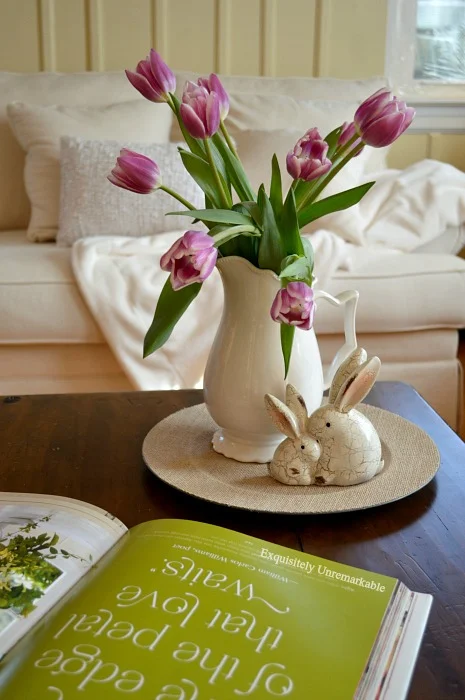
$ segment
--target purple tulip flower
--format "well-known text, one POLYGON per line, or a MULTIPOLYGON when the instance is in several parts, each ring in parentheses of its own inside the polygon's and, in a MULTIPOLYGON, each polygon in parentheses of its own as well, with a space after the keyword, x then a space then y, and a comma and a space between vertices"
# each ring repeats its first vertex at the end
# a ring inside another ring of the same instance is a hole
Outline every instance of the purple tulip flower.
POLYGON ((354 122, 344 122, 342 126, 341 132, 338 139, 338 146, 342 146, 346 144, 355 136, 356 132, 355 126, 354 122))
POLYGON ((328 144, 322 138, 317 128, 314 128, 307 131, 303 137, 298 140, 293 150, 289 152, 286 159, 287 169, 290 175, 295 179, 301 179, 307 181, 315 179, 328 172, 333 163, 326 156, 328 149, 328 144))
POLYGON ((148 157, 128 149, 121 149, 116 165, 108 176, 108 180, 113 184, 124 189, 140 194, 148 194, 159 188, 162 184, 162 180, 160 170, 158 166, 153 160, 148 157))
MULTIPOLYGON (((337 145, 340 147, 344 146, 356 135, 356 131, 354 122, 344 122, 342 126, 341 132, 338 139, 337 145)), ((364 145, 360 137, 352 143, 351 148, 351 152, 355 158, 357 156, 363 151, 364 145), (357 147, 359 147, 357 151, 354 152, 357 147)))
POLYGON ((389 90, 382 88, 375 93, 361 104, 354 115, 354 121, 357 133, 361 136, 363 142, 373 147, 383 147, 391 144, 406 130, 412 121, 415 114, 415 109, 407 107, 406 103, 397 99, 389 90))
POLYGON ((310 286, 303 282, 289 282, 286 287, 279 290, 273 302, 270 313, 271 317, 274 321, 294 326, 306 330, 312 329, 313 324, 315 307, 313 290, 310 286))
POLYGON ((168 98, 168 93, 174 92, 176 85, 175 75, 154 49, 151 49, 149 55, 146 59, 139 62, 135 72, 127 70, 125 72, 128 79, 135 88, 147 99, 154 102, 166 102, 168 98))
POLYGON ((182 103, 180 107, 180 114, 186 128, 190 134, 195 138, 204 139, 212 136, 217 132, 220 125, 220 100, 218 95, 215 91, 209 92, 204 86, 188 81, 185 86, 182 98, 182 103))
POLYGON ((224 120, 227 116, 229 112, 229 98, 227 93, 219 78, 216 74, 212 73, 208 78, 199 78, 197 82, 198 85, 205 88, 209 93, 214 92, 218 95, 219 102, 220 116, 221 120, 224 120))
POLYGON ((189 230, 184 233, 161 258, 160 265, 162 269, 171 273, 170 277, 173 290, 178 290, 191 284, 205 281, 214 269, 216 263, 218 252, 214 245, 214 239, 204 232, 189 230))

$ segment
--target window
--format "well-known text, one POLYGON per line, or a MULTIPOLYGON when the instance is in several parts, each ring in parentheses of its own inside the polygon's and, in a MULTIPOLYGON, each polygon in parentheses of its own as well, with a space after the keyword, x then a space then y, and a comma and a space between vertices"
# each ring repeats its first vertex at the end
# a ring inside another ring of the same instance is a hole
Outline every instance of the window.
POLYGON ((465 132, 465 0, 388 0, 388 24, 386 40, 386 76, 391 90, 417 108, 417 116, 411 128, 411 132, 439 131, 444 132, 465 132))
POLYGON ((465 82, 465 0, 418 0, 416 18, 414 80, 441 82, 465 82))

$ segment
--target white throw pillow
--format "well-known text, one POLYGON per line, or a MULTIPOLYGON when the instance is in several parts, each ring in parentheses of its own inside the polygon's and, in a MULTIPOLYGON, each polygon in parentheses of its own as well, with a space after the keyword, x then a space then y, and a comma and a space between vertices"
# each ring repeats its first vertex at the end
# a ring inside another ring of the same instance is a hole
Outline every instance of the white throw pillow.
MULTIPOLYGON (((283 194, 287 193, 292 180, 286 169, 286 155, 302 135, 301 131, 286 129, 259 131, 244 130, 234 132, 234 139, 239 156, 255 191, 262 182, 269 193, 271 174, 271 160, 274 152, 277 156, 282 176, 283 194)), ((362 241, 363 221, 360 216, 359 205, 355 205, 346 210, 327 215, 306 226, 303 230, 306 233, 322 228, 333 231, 345 240, 360 245, 362 241)), ((365 170, 366 162, 369 157, 369 148, 365 147, 361 154, 353 159, 335 176, 322 193, 320 198, 324 198, 352 188, 371 180, 365 170)))
POLYGON ((28 229, 28 239, 35 241, 55 240, 58 225, 60 188, 60 137, 71 136, 93 139, 105 138, 150 143, 168 143, 173 113, 166 104, 154 104, 145 100, 137 100, 98 107, 35 106, 17 102, 7 105, 7 114, 10 125, 20 144, 27 154, 24 174, 26 190, 31 204, 31 217, 28 229))
MULTIPOLYGON (((286 130, 299 131, 301 136, 310 128, 317 127, 323 137, 345 121, 351 121, 358 106, 358 101, 331 100, 307 100, 297 99, 291 96, 281 95, 238 93, 230 93, 230 110, 225 122, 227 129, 234 138, 239 131, 267 131, 286 130)), ((382 170, 387 168, 386 155, 389 148, 377 149, 365 149, 363 161, 366 172, 382 170)), ((171 139, 177 141, 182 139, 182 134, 176 119, 173 119, 171 139)))
POLYGON ((192 218, 177 216, 165 216, 167 212, 185 210, 184 206, 161 190, 148 195, 142 195, 127 191, 112 184, 106 178, 115 164, 121 148, 125 147, 148 156, 157 163, 161 171, 163 183, 180 194, 197 208, 204 208, 204 194, 184 167, 175 144, 147 144, 110 141, 97 141, 63 137, 61 141, 61 182, 60 217, 57 241, 58 245, 70 245, 79 238, 107 235, 130 236, 135 237, 191 228, 192 218))
POLYGON ((51 72, 20 73, 0 71, 0 230, 23 229, 27 228, 30 217, 30 207, 24 184, 25 154, 12 132, 7 120, 6 108, 8 104, 17 101, 44 106, 51 105, 84 106, 88 107, 145 99, 138 95, 125 76, 124 72, 120 71, 98 72, 59 73, 51 72))

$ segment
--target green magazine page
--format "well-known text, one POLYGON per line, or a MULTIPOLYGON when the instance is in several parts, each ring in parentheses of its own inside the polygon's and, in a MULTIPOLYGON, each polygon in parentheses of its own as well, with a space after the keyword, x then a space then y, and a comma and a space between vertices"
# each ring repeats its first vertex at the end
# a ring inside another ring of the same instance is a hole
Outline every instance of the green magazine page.
POLYGON ((396 584, 396 580, 331 562, 224 529, 191 521, 163 520, 142 524, 132 529, 67 596, 64 602, 39 623, 2 663, 0 698, 7 700, 53 700, 127 698, 146 700, 222 700, 251 697, 255 700, 280 697, 340 700, 353 698, 396 584))

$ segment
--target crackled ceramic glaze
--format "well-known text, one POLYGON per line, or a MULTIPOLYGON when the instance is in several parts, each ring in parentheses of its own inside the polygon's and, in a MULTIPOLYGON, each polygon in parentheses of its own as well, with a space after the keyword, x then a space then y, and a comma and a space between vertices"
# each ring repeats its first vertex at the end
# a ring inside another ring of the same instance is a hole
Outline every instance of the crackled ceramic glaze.
POLYGON ((383 467, 381 444, 373 424, 360 412, 353 408, 363 399, 374 384, 380 368, 380 362, 377 357, 367 360, 366 352, 361 348, 357 348, 340 367, 334 378, 327 404, 319 408, 308 417, 304 400, 293 386, 287 385, 285 405, 273 396, 266 395, 265 403, 273 424, 288 437, 278 447, 269 466, 269 474, 277 480, 288 485, 353 485, 367 481, 375 476, 383 467))

